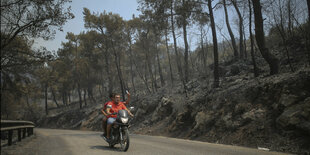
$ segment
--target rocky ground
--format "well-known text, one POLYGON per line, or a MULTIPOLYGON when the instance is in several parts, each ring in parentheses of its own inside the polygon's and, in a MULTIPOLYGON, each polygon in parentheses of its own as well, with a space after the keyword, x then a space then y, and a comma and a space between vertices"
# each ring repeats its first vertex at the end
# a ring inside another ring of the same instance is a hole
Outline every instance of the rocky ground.
POLYGON ((208 89, 207 84, 193 79, 188 86, 192 89, 187 100, 184 96, 171 95, 169 96, 165 95, 157 96, 157 101, 150 101, 148 96, 135 103, 141 105, 136 113, 136 117, 134 126, 132 130, 137 133, 156 135, 162 135, 181 138, 186 138, 211 142, 254 147, 264 147, 273 150, 295 153, 304 153, 309 154, 310 150, 310 69, 306 69, 293 73, 289 73, 254 79, 235 79, 231 77, 224 80, 233 81, 217 89, 208 89), (180 103, 183 104, 180 108, 180 103))

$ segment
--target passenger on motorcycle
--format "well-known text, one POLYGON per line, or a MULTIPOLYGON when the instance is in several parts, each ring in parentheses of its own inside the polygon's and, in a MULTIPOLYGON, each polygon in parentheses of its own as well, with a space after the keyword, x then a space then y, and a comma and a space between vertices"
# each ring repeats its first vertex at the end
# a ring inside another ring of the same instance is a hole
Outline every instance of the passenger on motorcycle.
MULTIPOLYGON (((114 94, 114 100, 113 102, 109 102, 107 105, 107 107, 106 111, 108 115, 106 116, 108 117, 107 122, 107 138, 109 142, 110 136, 110 132, 112 125, 115 121, 117 116, 115 115, 113 115, 113 113, 117 113, 120 110, 124 110, 128 111, 128 114, 133 117, 133 114, 128 110, 124 104, 126 102, 121 102, 120 99, 120 95, 118 94, 114 94)), ((128 95, 130 95, 129 92, 128 95)))
POLYGON ((103 132, 102 136, 106 136, 106 130, 107 126, 106 123, 107 119, 107 115, 108 115, 105 110, 106 110, 106 105, 111 102, 113 102, 114 98, 113 99, 114 93, 111 93, 109 96, 109 97, 111 100, 106 102, 106 104, 105 102, 101 111, 104 115, 104 117, 102 121, 102 127, 104 132, 103 132))

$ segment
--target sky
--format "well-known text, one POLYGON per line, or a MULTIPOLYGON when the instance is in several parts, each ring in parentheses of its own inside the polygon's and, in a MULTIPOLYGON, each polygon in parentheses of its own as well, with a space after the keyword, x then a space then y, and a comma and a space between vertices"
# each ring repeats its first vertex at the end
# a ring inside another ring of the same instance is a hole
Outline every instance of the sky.
POLYGON ((68 21, 63 27, 63 32, 57 30, 56 32, 55 39, 46 41, 42 39, 36 39, 35 41, 34 48, 39 48, 40 46, 44 47, 48 50, 57 52, 58 48, 61 48, 61 42, 66 42, 65 35, 66 37, 67 32, 73 32, 74 34, 78 34, 83 31, 88 31, 84 28, 83 13, 83 9, 84 7, 88 8, 91 12, 91 13, 96 12, 100 13, 106 10, 107 12, 111 12, 119 14, 123 19, 127 20, 131 19, 134 13, 136 17, 137 16, 141 13, 136 9, 138 8, 138 4, 137 0, 72 0, 72 2, 68 5, 67 6, 71 5, 71 12, 74 14, 75 18, 73 19, 68 21))

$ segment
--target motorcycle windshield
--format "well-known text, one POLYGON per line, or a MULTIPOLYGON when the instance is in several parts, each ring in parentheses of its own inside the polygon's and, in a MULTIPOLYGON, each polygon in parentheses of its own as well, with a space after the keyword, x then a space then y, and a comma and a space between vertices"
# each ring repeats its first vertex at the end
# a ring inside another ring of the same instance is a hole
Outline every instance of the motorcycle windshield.
POLYGON ((124 110, 119 110, 118 112, 118 116, 121 118, 125 118, 128 117, 128 111, 124 110))

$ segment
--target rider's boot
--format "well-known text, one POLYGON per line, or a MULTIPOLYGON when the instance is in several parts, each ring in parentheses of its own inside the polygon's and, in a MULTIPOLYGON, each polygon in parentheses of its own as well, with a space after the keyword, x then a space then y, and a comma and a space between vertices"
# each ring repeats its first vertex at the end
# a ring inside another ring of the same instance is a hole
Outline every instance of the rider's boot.
POLYGON ((103 137, 106 137, 106 134, 104 132, 99 136, 103 137))

